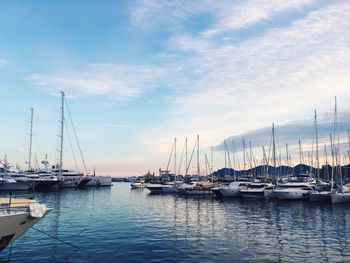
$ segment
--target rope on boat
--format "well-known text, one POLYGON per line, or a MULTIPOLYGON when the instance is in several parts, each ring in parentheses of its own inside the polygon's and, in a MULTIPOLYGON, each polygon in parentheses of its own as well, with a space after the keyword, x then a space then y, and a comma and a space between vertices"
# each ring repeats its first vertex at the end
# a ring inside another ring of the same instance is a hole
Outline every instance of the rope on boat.
POLYGON ((61 239, 52 235, 49 234, 45 232, 34 227, 31 228, 39 232, 52 238, 53 239, 57 240, 76 249, 75 251, 78 251, 80 248, 77 246, 61 239))

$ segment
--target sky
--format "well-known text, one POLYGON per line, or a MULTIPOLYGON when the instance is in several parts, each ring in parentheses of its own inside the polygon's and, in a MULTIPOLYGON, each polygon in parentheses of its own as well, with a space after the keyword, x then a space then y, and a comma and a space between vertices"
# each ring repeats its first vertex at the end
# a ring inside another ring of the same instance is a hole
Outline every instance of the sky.
MULTIPOLYGON (((29 108, 34 107, 33 136, 33 162, 43 160, 46 155, 51 164, 57 163, 60 110, 60 90, 64 91, 88 172, 96 168, 96 173, 117 176, 141 175, 149 171, 157 173, 159 168, 166 168, 174 138, 177 137, 177 156, 178 164, 186 137, 190 153, 198 133, 200 137, 200 161, 203 168, 205 154, 209 155, 214 146, 214 170, 224 166, 223 140, 234 141, 237 151, 241 151, 243 138, 250 142, 257 158, 262 156, 262 146, 269 147, 272 123, 275 123, 278 151, 283 152, 287 143, 296 160, 298 140, 302 141, 305 151, 310 149, 314 131, 314 112, 316 108, 320 129, 320 145, 329 144, 329 135, 333 130, 334 97, 337 96, 340 141, 343 156, 347 151, 347 131, 350 127, 350 1, 304 0, 273 1, 265 0, 231 1, 137 0, 67 1, 27 1, 5 0, 0 2, 0 117, 2 121, 0 159, 6 157, 10 163, 25 168, 28 164, 30 117, 29 108)), ((63 161, 66 168, 75 169, 74 155, 79 169, 84 169, 67 110, 64 140, 63 161)))

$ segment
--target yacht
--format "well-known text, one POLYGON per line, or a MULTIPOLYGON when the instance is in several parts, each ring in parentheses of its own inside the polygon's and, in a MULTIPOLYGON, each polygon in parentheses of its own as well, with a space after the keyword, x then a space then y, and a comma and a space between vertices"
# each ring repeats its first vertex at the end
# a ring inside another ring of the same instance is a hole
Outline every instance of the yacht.
POLYGON ((131 188, 133 189, 144 188, 146 187, 145 181, 143 180, 134 180, 131 184, 131 188))
POLYGON ((240 193, 242 197, 247 198, 252 198, 263 199, 265 198, 264 194, 265 188, 267 188, 273 186, 271 183, 259 182, 252 182, 244 188, 240 189, 240 193))
POLYGON ((161 194, 163 193, 163 189, 164 185, 160 183, 148 183, 150 184, 146 184, 146 188, 152 193, 150 194, 161 194))
POLYGON ((88 174, 87 179, 90 179, 89 182, 87 182, 86 186, 100 187, 101 186, 111 186, 112 184, 112 178, 108 176, 94 176, 96 175, 90 176, 88 174))
POLYGON ((273 190, 273 192, 278 200, 295 200, 308 199, 309 195, 309 193, 313 188, 313 187, 312 183, 308 182, 287 182, 285 183, 277 186, 277 188, 273 190))
POLYGON ((193 181, 188 184, 182 184, 180 187, 180 192, 184 194, 191 195, 208 195, 214 193, 210 190, 214 187, 214 183, 212 182, 203 182, 193 181))
POLYGON ((34 200, 28 199, 18 199, 9 197, 11 198, 0 198, 0 236, 1 240, 0 245, 0 251, 4 250, 8 246, 10 245, 30 228, 35 224, 41 220, 44 216, 53 209, 47 208, 45 204, 41 204, 34 200))
POLYGON ((212 190, 211 190, 216 196, 221 197, 237 197, 241 196, 241 194, 240 190, 245 188, 251 183, 247 181, 236 181, 229 184, 230 185, 225 185, 218 187, 212 188, 212 190))
MULTIPOLYGON (((85 176, 82 172, 71 170, 62 170, 61 172, 61 176, 59 176, 60 180, 59 185, 59 187, 64 188, 84 188, 91 180, 92 179, 87 176, 85 176)), ((57 170, 55 172, 58 176, 60 172, 61 171, 57 170)))

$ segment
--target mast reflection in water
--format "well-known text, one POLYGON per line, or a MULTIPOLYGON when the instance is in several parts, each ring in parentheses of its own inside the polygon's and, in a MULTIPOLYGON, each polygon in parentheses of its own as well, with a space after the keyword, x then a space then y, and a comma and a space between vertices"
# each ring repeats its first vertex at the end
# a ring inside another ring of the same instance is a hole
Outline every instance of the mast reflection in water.
MULTIPOLYGON (((169 262, 350 262, 350 206, 312 203, 304 201, 289 202, 239 199, 219 200, 208 197, 186 197, 171 195, 149 195, 147 189, 130 190, 129 183, 116 183, 110 188, 77 190, 73 189, 64 189, 60 192, 40 193, 36 194, 36 199, 45 201, 49 207, 53 207, 54 211, 37 224, 37 228, 59 239, 54 239, 32 229, 24 236, 13 244, 10 261, 18 262, 169 262)), ((6 260, 10 251, 5 249, 0 256, 0 260, 6 260)))

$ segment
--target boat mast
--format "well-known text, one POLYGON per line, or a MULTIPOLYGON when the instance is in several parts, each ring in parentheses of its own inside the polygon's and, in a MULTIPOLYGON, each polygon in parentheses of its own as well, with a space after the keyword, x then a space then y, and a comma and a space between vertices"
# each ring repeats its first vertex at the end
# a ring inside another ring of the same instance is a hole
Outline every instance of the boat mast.
POLYGON ((330 138, 331 150, 332 162, 331 177, 331 192, 333 192, 334 180, 335 165, 334 154, 334 146, 333 141, 332 134, 330 134, 330 138))
POLYGON ((235 167, 236 160, 235 151, 235 147, 234 140, 232 140, 232 144, 233 160, 233 171, 234 181, 235 181, 237 180, 236 175, 236 171, 235 169, 236 165, 235 167))
POLYGON ((246 177, 246 152, 245 154, 246 148, 245 141, 243 138, 243 154, 244 168, 244 174, 246 177))
POLYGON ((187 151, 187 136, 185 139, 185 155, 186 165, 185 174, 185 178, 187 176, 187 172, 188 168, 187 169, 188 163, 188 158, 187 154, 188 156, 187 151))
POLYGON ((338 168, 340 180, 341 192, 342 193, 344 192, 343 189, 342 172, 340 162, 338 158, 340 158, 340 148, 339 135, 338 124, 337 107, 337 101, 335 96, 335 107, 334 124, 334 132, 336 133, 335 135, 337 138, 337 145, 335 153, 336 163, 336 165, 338 168))
POLYGON ((59 174, 60 178, 62 176, 63 158, 63 142, 64 124, 64 99, 65 95, 63 91, 61 91, 61 125, 60 142, 60 151, 59 168, 59 174))
POLYGON ((224 153, 225 159, 224 157, 225 162, 224 173, 225 178, 226 178, 227 172, 227 167, 226 169, 227 165, 227 156, 226 149, 227 151, 226 147, 227 149, 226 140, 224 140, 224 153))
MULTIPOLYGON (((213 146, 211 146, 211 170, 213 173, 213 146)), ((213 175, 212 174, 212 176, 213 176, 213 175)))
POLYGON ((349 163, 350 165, 350 135, 349 130, 347 130, 348 140, 349 147, 348 151, 348 155, 349 163))
POLYGON ((326 144, 324 144, 324 148, 325 160, 324 177, 324 181, 325 179, 328 183, 329 181, 329 177, 328 162, 328 156, 326 144))
POLYGON ((30 122, 30 133, 29 150, 29 154, 28 167, 28 171, 32 170, 31 169, 31 165, 32 149, 32 138, 33 132, 32 134, 33 130, 33 108, 30 108, 31 117, 30 122))
POLYGON ((200 171, 199 156, 199 135, 197 135, 197 174, 199 178, 200 175, 200 171))
POLYGON ((318 136, 317 123, 317 119, 316 110, 313 112, 315 113, 314 117, 315 125, 315 129, 316 145, 316 174, 317 182, 320 183, 319 165, 319 155, 318 140, 318 136))
MULTIPOLYGON (((274 170, 273 172, 275 178, 276 176, 276 152, 275 139, 275 135, 274 122, 272 125, 272 132, 273 148, 273 166, 274 170)), ((278 177, 278 173, 277 176, 277 182, 279 178, 278 177)))
POLYGON ((174 177, 175 183, 177 182, 177 178, 176 167, 176 145, 177 139, 175 136, 174 143, 174 152, 175 150, 174 155, 174 177))

